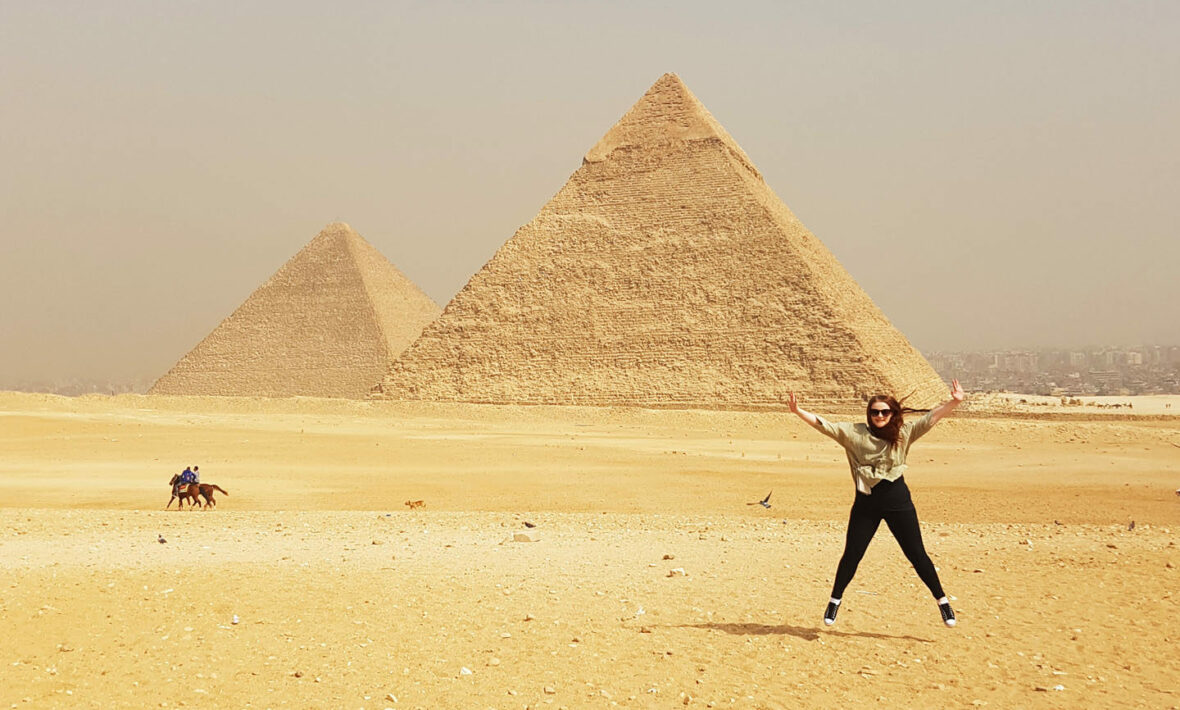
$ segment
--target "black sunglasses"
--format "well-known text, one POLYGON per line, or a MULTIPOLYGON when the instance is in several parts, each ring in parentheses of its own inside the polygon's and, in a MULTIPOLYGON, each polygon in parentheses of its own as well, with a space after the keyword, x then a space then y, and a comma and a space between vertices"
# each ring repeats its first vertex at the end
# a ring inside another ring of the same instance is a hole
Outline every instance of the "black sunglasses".
POLYGON ((872 417, 882 418, 887 417, 892 415, 892 409, 869 409, 872 417))

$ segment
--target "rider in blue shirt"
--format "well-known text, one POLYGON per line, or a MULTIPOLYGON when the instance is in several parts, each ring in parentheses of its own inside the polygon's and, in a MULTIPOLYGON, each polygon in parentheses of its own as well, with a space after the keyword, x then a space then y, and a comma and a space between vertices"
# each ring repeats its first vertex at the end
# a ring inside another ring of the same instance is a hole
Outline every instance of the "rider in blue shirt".
POLYGON ((196 475, 191 468, 186 467, 179 477, 173 485, 173 496, 175 497, 179 496, 179 489, 182 484, 190 484, 196 482, 196 475))

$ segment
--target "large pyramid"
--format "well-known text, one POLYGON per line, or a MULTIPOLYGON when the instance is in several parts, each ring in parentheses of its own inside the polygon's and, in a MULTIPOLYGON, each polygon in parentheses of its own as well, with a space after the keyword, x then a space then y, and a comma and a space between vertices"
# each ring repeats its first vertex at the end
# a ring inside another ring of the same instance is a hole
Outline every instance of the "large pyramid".
POLYGON ((152 387, 149 394, 248 396, 308 396, 350 398, 364 398, 387 369, 389 361, 397 356, 440 311, 439 307, 346 223, 332 223, 305 246, 152 387))
POLYGON ((927 406, 942 398, 946 391, 938 376, 834 258, 773 193, 745 153, 676 76, 668 73, 659 80, 586 155, 581 166, 531 222, 518 230, 393 365, 373 395, 381 397, 497 403, 666 406, 721 408, 782 404, 793 390, 806 402, 857 403, 876 392, 911 395, 908 403, 927 406))

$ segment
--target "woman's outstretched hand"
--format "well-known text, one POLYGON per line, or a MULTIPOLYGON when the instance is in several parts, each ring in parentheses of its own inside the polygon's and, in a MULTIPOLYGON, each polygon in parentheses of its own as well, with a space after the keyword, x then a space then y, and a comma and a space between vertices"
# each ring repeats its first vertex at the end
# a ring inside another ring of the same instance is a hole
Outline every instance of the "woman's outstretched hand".
POLYGON ((818 422, 815 415, 799 407, 795 393, 791 392, 789 396, 789 410, 813 427, 817 426, 818 422))
POLYGON ((932 423, 937 423, 940 419, 953 411, 965 398, 965 393, 958 380, 953 378, 951 390, 951 398, 945 402, 935 407, 931 411, 931 418, 932 423))

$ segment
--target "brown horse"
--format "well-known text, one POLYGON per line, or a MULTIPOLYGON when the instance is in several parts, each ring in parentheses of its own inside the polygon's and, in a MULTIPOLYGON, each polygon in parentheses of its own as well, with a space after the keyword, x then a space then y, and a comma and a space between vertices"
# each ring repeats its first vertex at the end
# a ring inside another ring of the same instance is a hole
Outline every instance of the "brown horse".
POLYGON ((205 508, 216 507, 216 502, 213 495, 213 491, 216 490, 228 496, 228 492, 215 484, 209 484, 203 483, 198 485, 198 492, 205 501, 205 508))
POLYGON ((178 500, 178 510, 182 509, 186 498, 189 502, 191 507, 196 506, 200 507, 201 503, 198 495, 200 491, 196 484, 181 485, 179 492, 176 485, 180 477, 178 473, 172 477, 168 484, 172 490, 172 495, 165 508, 169 508, 173 500, 178 500))
MULTIPOLYGON (((172 500, 178 500, 178 510, 183 507, 184 500, 188 499, 191 507, 195 506, 203 508, 216 507, 213 490, 228 496, 228 492, 216 484, 203 483, 182 485, 180 493, 174 493, 165 508, 170 507, 172 500), (204 498, 204 504, 202 504, 200 498, 204 498)), ((179 473, 169 481, 169 485, 176 491, 176 484, 179 479, 179 473)))

